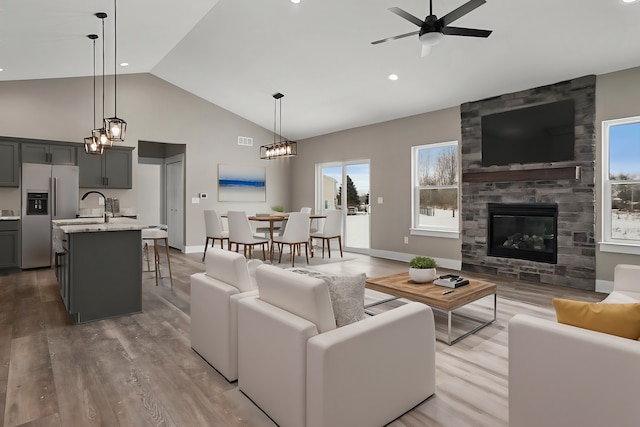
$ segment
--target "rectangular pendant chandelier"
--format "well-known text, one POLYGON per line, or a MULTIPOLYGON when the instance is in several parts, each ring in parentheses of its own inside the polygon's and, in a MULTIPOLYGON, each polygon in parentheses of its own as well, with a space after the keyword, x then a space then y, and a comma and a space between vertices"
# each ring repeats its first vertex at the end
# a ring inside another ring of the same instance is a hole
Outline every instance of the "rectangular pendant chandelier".
POLYGON ((274 102, 274 127, 273 134, 274 142, 260 147, 260 159, 264 159, 268 160, 296 156, 297 154, 297 142, 282 139, 282 108, 281 99, 285 96, 280 93, 273 94, 274 102), (280 108, 280 131, 278 134, 276 125, 277 119, 278 103, 280 108), (282 140, 276 142, 277 137, 282 140))

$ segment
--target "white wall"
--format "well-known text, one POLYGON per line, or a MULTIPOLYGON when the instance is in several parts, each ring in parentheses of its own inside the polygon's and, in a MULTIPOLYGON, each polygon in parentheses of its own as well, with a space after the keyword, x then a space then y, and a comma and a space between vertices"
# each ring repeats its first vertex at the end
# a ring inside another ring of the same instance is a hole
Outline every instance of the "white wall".
POLYGON ((138 164, 137 168, 138 174, 138 180, 137 195, 138 197, 137 206, 138 219, 148 224, 162 224, 162 178, 163 164, 138 164))

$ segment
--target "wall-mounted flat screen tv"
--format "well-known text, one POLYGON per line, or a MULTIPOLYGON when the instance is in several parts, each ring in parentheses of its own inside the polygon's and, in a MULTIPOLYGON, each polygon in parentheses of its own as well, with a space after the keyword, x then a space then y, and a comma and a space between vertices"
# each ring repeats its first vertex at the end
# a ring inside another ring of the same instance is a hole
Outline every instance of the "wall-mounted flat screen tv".
POLYGON ((497 113, 483 116, 481 120, 482 134, 482 166, 557 162, 574 160, 574 101, 570 99, 497 113))

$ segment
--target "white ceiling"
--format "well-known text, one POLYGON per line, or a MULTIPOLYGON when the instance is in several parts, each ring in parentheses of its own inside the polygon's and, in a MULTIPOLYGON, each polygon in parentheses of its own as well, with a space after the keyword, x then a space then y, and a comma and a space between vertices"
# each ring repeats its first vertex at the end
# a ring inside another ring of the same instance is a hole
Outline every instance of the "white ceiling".
MULTIPOLYGON (((117 69, 119 74, 148 72, 269 129, 273 129, 274 93, 282 91, 282 129, 284 137, 299 139, 430 111, 518 90, 544 85, 588 74, 600 74, 640 65, 640 3, 622 5, 620 0, 492 0, 455 22, 455 26, 494 30, 489 39, 449 36, 426 57, 421 57, 417 36, 373 46, 369 42, 419 29, 386 9, 397 6, 422 19, 429 13, 427 0, 303 0, 297 5, 287 0, 131 0, 118 2, 118 62, 127 61, 130 67, 117 69), (392 72, 400 77, 396 82, 386 79, 392 72)), ((0 81, 92 75, 91 43, 85 35, 100 32, 100 21, 92 14, 106 11, 107 74, 113 73, 113 0, 3 0, 0 9, 0 81)), ((466 0, 434 0, 434 13, 440 17, 466 2, 466 0)))

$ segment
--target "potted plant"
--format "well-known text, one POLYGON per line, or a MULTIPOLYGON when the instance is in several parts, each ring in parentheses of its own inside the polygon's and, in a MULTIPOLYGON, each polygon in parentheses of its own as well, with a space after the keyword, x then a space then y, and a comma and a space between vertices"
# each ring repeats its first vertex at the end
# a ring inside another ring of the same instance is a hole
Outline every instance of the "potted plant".
POLYGON ((429 282, 435 279, 436 275, 436 261, 429 257, 417 256, 410 260, 409 265, 409 275, 413 282, 418 283, 424 283, 429 282))

